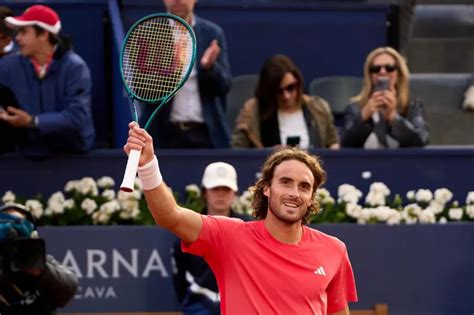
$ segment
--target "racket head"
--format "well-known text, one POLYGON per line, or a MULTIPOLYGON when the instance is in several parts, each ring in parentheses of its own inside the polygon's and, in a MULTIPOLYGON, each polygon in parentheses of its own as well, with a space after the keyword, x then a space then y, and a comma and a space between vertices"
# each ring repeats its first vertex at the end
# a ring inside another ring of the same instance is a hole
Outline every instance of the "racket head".
POLYGON ((127 33, 122 45, 120 59, 120 72, 125 87, 129 95, 138 100, 148 103, 164 102, 175 94, 185 82, 191 73, 196 58, 196 39, 192 27, 180 17, 167 13, 156 13, 144 17, 134 23, 127 33))

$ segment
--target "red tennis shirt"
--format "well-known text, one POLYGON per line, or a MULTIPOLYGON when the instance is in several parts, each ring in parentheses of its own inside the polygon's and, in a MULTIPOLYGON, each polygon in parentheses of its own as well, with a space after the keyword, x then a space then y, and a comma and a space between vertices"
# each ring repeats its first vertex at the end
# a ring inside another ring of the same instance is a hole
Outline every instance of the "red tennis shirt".
POLYGON ((203 224, 198 240, 190 244, 182 244, 183 251, 204 257, 215 274, 221 296, 221 313, 230 315, 239 314, 315 314, 322 315, 339 311, 345 308, 348 302, 358 301, 352 269, 344 243, 336 238, 303 225, 303 233, 301 241, 297 244, 284 244, 272 237, 266 229, 262 220, 247 222, 232 218, 215 216, 202 216, 203 224))

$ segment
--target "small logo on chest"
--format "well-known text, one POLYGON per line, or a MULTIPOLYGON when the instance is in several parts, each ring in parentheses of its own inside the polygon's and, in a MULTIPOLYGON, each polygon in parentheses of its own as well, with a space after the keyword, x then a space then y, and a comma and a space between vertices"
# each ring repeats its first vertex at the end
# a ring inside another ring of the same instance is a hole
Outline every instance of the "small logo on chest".
POLYGON ((322 276, 326 276, 326 273, 323 267, 324 266, 321 266, 317 268, 314 272, 314 274, 316 274, 322 276))

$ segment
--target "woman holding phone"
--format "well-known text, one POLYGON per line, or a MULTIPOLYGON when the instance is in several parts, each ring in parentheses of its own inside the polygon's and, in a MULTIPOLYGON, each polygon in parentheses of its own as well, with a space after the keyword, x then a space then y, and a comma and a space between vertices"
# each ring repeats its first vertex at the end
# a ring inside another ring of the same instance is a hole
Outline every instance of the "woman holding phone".
POLYGON ((303 93, 303 78, 300 71, 289 58, 283 55, 277 55, 266 60, 262 67, 254 97, 246 101, 236 121, 236 126, 233 132, 231 144, 235 148, 255 148, 272 147, 284 145, 297 145, 303 148, 314 148, 318 147, 336 149, 340 148, 332 113, 327 102, 323 99, 316 96, 310 96, 303 93))
POLYGON ((341 144, 346 147, 381 148, 418 147, 426 145, 428 140, 428 131, 423 112, 423 104, 418 100, 409 99, 409 70, 403 57, 395 50, 389 47, 381 47, 370 52, 366 59, 364 67, 364 80, 361 92, 350 100, 354 103, 347 106, 345 115, 344 136, 341 144))

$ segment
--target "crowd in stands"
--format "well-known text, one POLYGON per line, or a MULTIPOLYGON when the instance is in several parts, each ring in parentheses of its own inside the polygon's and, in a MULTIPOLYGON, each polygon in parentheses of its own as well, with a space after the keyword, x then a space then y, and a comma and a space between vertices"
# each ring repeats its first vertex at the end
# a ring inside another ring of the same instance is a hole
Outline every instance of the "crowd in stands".
MULTIPOLYGON (((428 105, 411 96, 409 88, 409 70, 404 57, 392 47, 381 47, 369 52, 363 70, 363 86, 358 94, 347 100, 343 126, 336 126, 330 104, 319 95, 305 95, 303 77, 297 65, 286 55, 269 56, 261 68, 253 97, 244 102, 231 130, 226 119, 226 96, 231 88, 232 78, 225 35, 221 26, 194 14, 195 0, 183 1, 163 0, 167 11, 181 17, 193 27, 197 40, 197 60, 187 81, 177 94, 157 115, 149 130, 155 141, 155 146, 162 148, 258 148, 297 145, 303 148, 319 148, 338 149, 342 147, 370 148, 422 147, 429 144, 429 128, 424 112, 428 105)), ((74 153, 87 152, 94 147, 94 125, 91 112, 91 79, 87 64, 74 52, 68 39, 61 35, 61 19, 53 9, 43 5, 33 5, 16 18, 7 7, 0 8, 0 49, 2 53, 0 64, 0 153, 18 151, 28 157, 42 158, 61 153, 74 153)), ((466 92, 465 109, 472 108, 472 88, 466 92)), ((142 115, 150 116, 146 110, 142 115)))

